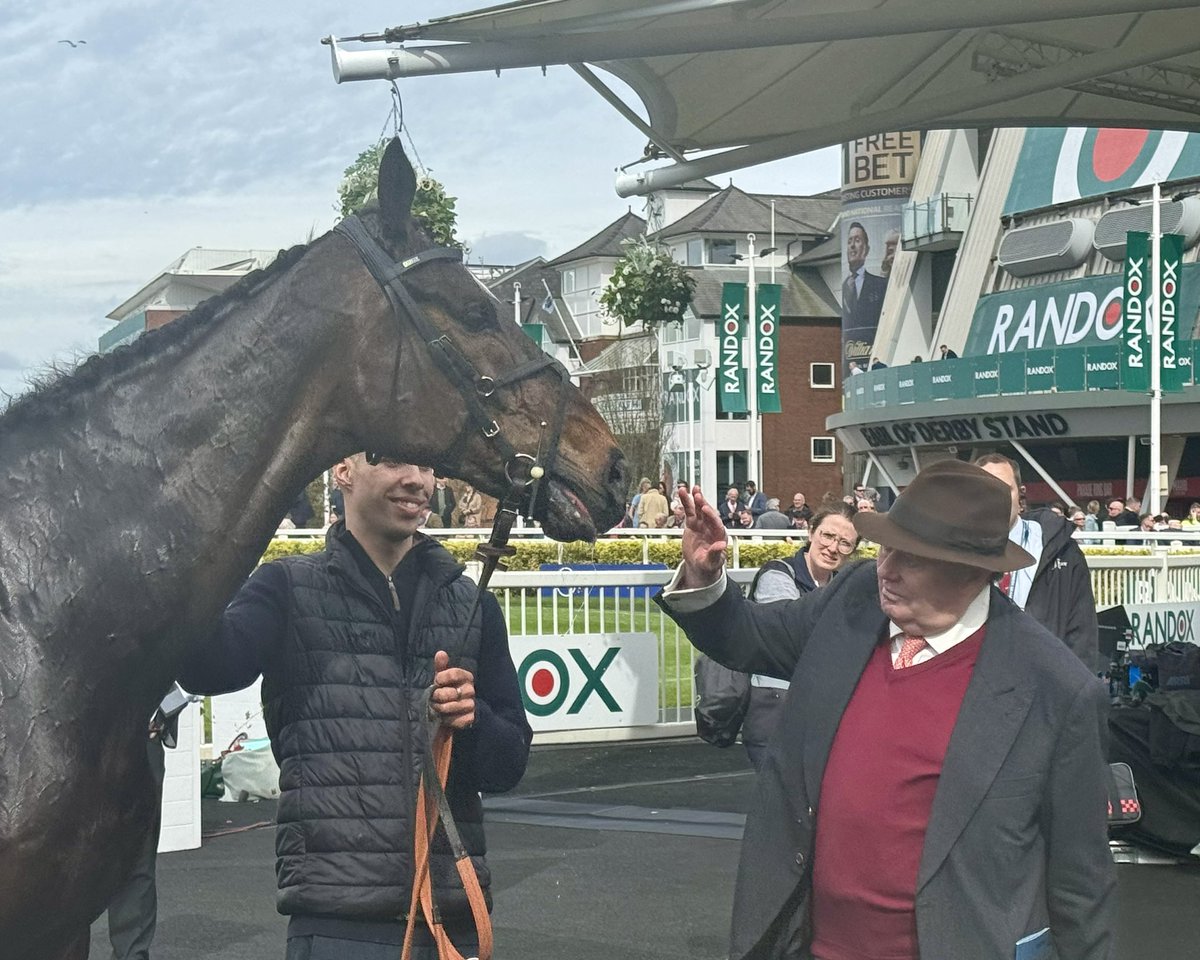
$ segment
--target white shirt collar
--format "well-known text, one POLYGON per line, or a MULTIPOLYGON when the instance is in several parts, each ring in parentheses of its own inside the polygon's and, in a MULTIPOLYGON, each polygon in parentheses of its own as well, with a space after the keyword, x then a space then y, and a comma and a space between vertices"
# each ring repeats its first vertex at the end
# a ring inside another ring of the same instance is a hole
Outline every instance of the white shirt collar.
MULTIPOLYGON (((925 637, 926 642, 936 655, 943 653, 972 636, 986 623, 989 609, 991 584, 985 585, 968 606, 958 622, 943 632, 925 637)), ((894 640, 905 635, 905 631, 894 622, 889 622, 889 636, 894 640)))

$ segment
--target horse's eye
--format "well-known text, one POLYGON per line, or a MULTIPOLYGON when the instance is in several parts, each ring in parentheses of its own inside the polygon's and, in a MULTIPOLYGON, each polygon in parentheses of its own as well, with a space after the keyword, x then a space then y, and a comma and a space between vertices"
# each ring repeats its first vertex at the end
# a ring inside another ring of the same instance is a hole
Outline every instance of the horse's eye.
POLYGON ((495 309, 491 302, 481 300, 469 304, 465 309, 463 315, 464 322, 474 330, 492 325, 495 321, 495 309))

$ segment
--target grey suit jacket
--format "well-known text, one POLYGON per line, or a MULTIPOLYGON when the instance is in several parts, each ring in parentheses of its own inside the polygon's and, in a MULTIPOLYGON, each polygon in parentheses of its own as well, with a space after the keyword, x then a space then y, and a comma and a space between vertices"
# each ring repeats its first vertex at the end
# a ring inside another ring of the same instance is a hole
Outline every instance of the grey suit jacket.
MULTIPOLYGON (((1107 845, 1105 735, 1107 691, 1063 644, 994 589, 985 638, 948 747, 927 830, 917 881, 916 915, 921 960, 1011 960, 1017 939, 1050 926, 1059 960, 1110 960, 1114 955, 1114 870, 1107 845)), ((756 784, 756 797, 745 826, 731 934, 731 958, 779 958, 788 940, 808 938, 811 868, 823 773, 842 714, 887 623, 879 604, 874 562, 844 571, 825 588, 788 603, 751 604, 731 585, 717 602, 697 613, 675 613, 660 595, 658 601, 701 651, 735 670, 791 678, 792 688, 756 784)))

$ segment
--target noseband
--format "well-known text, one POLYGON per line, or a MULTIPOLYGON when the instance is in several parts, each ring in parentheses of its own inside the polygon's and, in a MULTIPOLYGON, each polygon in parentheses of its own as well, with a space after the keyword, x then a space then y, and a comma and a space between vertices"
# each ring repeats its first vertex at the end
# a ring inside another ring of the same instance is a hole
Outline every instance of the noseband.
MULTIPOLYGON (((528 493, 528 509, 532 511, 538 495, 541 477, 548 477, 556 462, 570 380, 566 367, 545 353, 504 373, 484 376, 449 337, 432 326, 404 285, 401 277, 423 264, 447 259, 462 264, 462 251, 450 248, 431 248, 396 262, 386 253, 357 216, 351 215, 334 227, 354 245, 364 263, 384 291, 398 320, 408 320, 425 342, 435 363, 458 391, 468 411, 462 429, 433 466, 442 474, 456 474, 474 431, 478 430, 503 462, 505 474, 514 490, 521 488, 528 493), (552 425, 542 422, 543 433, 535 453, 521 452, 507 439, 490 409, 497 401, 497 392, 541 372, 547 367, 561 379, 552 425)), ((400 372, 397 353, 396 377, 400 372)))

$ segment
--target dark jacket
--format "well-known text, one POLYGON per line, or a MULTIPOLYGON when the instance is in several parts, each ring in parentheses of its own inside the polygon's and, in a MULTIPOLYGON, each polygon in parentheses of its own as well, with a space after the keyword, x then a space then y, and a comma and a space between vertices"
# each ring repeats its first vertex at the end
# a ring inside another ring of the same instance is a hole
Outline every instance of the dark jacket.
POLYGON ((738 514, 744 505, 744 502, 740 496, 736 503, 731 506, 728 500, 723 498, 718 505, 718 513, 722 521, 726 527, 738 527, 738 514))
MULTIPOLYGON (((390 578, 384 578, 340 522, 331 529, 324 552, 280 560, 259 568, 226 610, 219 629, 191 660, 180 681, 190 690, 214 693, 244 687, 262 673, 265 720, 281 773, 276 846, 280 913, 388 921, 406 913, 411 889, 415 794, 428 735, 421 693, 432 681, 434 652, 446 650, 452 664, 473 671, 477 694, 475 728, 455 735, 447 797, 486 895, 489 885, 479 792, 511 790, 523 774, 531 738, 498 604, 485 593, 481 613, 463 635, 476 588, 446 549, 421 535, 390 578)), ((470 914, 443 832, 438 829, 432 861, 437 907, 449 919, 470 914)))
POLYGON ((1095 601, 1085 557, 1072 536, 1076 526, 1046 507, 1027 513, 1025 519, 1040 524, 1043 536, 1043 545, 1025 608, 1026 612, 1063 641, 1094 673, 1104 666, 1099 663, 1099 632, 1095 601))
POLYGON ((784 574, 792 579, 800 596, 818 588, 809 571, 806 559, 808 547, 804 547, 788 559, 773 559, 762 565, 753 579, 749 593, 749 599, 757 601, 758 585, 765 574, 772 571, 784 574))
POLYGON ((430 499, 430 506, 433 512, 440 516, 444 527, 451 527, 451 518, 456 505, 456 497, 451 487, 447 484, 443 489, 435 489, 430 499))
MULTIPOLYGON (((749 701, 741 729, 741 740, 756 768, 760 765, 768 743, 778 728, 783 705, 789 690, 775 686, 766 686, 751 683, 749 701)), ((760 582, 765 574, 772 571, 790 577, 794 584, 798 595, 802 596, 817 588, 807 565, 805 547, 786 560, 778 559, 769 561, 760 568, 752 583, 749 597, 757 602, 760 582)))
MULTIPOLYGON (((925 836, 916 892, 916 924, 922 960, 1006 960, 1018 939, 1049 925, 1059 960, 1114 960, 1115 873, 1108 847, 1105 814, 1108 774, 1103 751, 1107 714, 1107 690, 1045 630, 993 588, 985 637, 947 749, 925 836)), ((790 602, 752 604, 734 586, 705 608, 685 614, 656 598, 698 648, 732 669, 793 678, 778 736, 771 739, 746 824, 736 888, 730 956, 733 960, 775 960, 794 937, 806 942, 811 895, 811 858, 819 822, 822 779, 840 719, 875 648, 886 635, 887 619, 880 607, 874 562, 844 569, 828 586, 790 602)))

